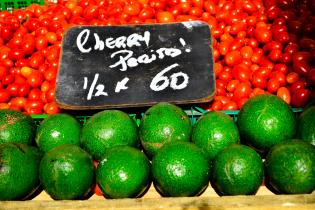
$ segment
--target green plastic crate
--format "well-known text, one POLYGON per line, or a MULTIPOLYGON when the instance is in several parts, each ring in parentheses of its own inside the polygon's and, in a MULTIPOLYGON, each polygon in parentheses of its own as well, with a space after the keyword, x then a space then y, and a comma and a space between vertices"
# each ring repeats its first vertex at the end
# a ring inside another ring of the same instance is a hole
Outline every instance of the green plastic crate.
MULTIPOLYGON (((199 107, 192 107, 189 109, 185 109, 185 111, 189 117, 192 124, 194 125, 201 116, 207 112, 207 111, 199 107)), ((73 115, 83 126, 86 122, 91 116, 92 115, 73 115)), ((234 121, 237 121, 237 118, 239 110, 222 110, 223 113, 227 114, 232 117, 234 121)), ((144 112, 140 112, 142 113, 134 114, 129 114, 129 115, 137 124, 139 126, 142 115, 143 117, 144 112)), ((35 121, 36 124, 39 125, 41 121, 47 117, 49 115, 43 114, 39 114, 41 115, 32 115, 32 117, 35 121)), ((297 116, 304 110, 301 108, 292 108, 292 109, 296 116, 297 116)))
POLYGON ((44 0, 0 0, 0 9, 3 10, 12 11, 14 9, 19 9, 24 8, 30 5, 31 4, 36 3, 42 5, 44 4, 44 0))
MULTIPOLYGON (((44 114, 38 114, 36 115, 31 115, 35 122, 37 126, 41 123, 41 121, 48 117, 50 115, 44 114)), ((88 115, 84 116, 79 116, 75 115, 74 117, 83 125, 85 124, 87 120, 92 116, 88 115)), ((138 126, 140 122, 140 119, 138 119, 136 114, 128 114, 130 118, 132 118, 137 124, 138 126)))
MULTIPOLYGON (((200 116, 207 112, 207 111, 199 107, 193 107, 191 113, 188 113, 189 117, 193 124, 197 121, 200 116)), ((224 110, 220 111, 232 117, 234 121, 237 121, 237 117, 238 117, 239 110, 224 110)), ((292 108, 292 110, 294 113, 296 117, 303 111, 303 108, 292 108)), ((187 114, 187 111, 186 112, 187 114)))

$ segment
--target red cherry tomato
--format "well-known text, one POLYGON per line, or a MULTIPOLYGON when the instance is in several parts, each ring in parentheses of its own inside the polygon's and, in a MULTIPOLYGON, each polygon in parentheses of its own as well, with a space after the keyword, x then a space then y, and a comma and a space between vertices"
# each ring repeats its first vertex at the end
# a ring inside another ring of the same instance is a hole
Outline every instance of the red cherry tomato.
POLYGON ((233 97, 234 101, 237 101, 243 98, 247 98, 249 95, 251 91, 251 87, 249 82, 242 82, 238 84, 234 92, 234 96, 233 97))
POLYGON ((32 71, 32 73, 28 76, 27 80, 30 86, 33 87, 37 87, 41 86, 42 83, 44 79, 44 76, 38 71, 32 71))
POLYGON ((139 14, 139 18, 143 20, 149 19, 153 18, 155 14, 155 10, 153 8, 149 7, 144 7, 140 12, 139 14))
POLYGON ((45 57, 43 53, 39 51, 35 53, 29 58, 29 66, 36 69, 44 63, 45 59, 45 57))
POLYGON ((291 72, 287 74, 286 77, 286 81, 288 84, 292 84, 298 81, 299 79, 299 75, 295 72, 291 72))
POLYGON ((304 88, 296 90, 296 92, 293 92, 292 98, 291 101, 291 105, 294 107, 304 107, 307 103, 309 100, 311 95, 311 91, 307 89, 302 89, 304 88))
POLYGON ((286 77, 284 73, 280 71, 273 71, 270 75, 271 80, 273 78, 279 81, 280 86, 285 86, 286 84, 286 77))
POLYGON ((222 107, 223 105, 221 101, 215 100, 212 105, 211 108, 211 110, 215 111, 222 110, 222 107))
POLYGON ((46 95, 46 98, 47 102, 54 102, 55 100, 55 90, 56 89, 52 88, 48 90, 45 95, 46 95))
POLYGON ((264 27, 260 27, 255 29, 255 36, 258 42, 263 43, 267 43, 271 41, 272 37, 272 32, 268 29, 264 27))
POLYGON ((44 107, 44 109, 45 113, 50 114, 56 114, 60 112, 60 110, 56 103, 52 102, 53 103, 47 103, 44 107))
POLYGON ((43 110, 44 105, 41 101, 37 100, 29 100, 25 103, 24 108, 28 114, 38 114, 42 113, 42 108, 43 110))
POLYGON ((23 40, 21 45, 23 50, 25 54, 29 55, 33 53, 35 49, 35 40, 33 36, 31 35, 27 35, 29 36, 25 36, 24 35, 23 40))
POLYGON ((309 64, 306 61, 302 60, 293 60, 293 70, 297 73, 302 76, 307 76, 307 75, 309 72, 311 68, 309 64))
POLYGON ((225 63, 229 66, 235 66, 235 65, 240 63, 242 59, 242 57, 239 51, 230 51, 232 52, 228 52, 225 57, 225 63))
POLYGON ((238 108, 238 106, 236 102, 234 101, 229 101, 229 102, 224 105, 223 105, 222 109, 225 110, 237 110, 238 108))
POLYGON ((280 87, 280 83, 278 79, 274 78, 273 78, 269 80, 267 86, 267 88, 268 92, 273 93, 277 92, 277 91, 280 87))
POLYGON ((9 101, 10 99, 10 95, 7 90, 3 89, 0 88, 0 103, 5 103, 9 101))
POLYGON ((40 100, 41 92, 42 94, 41 90, 37 89, 39 88, 35 88, 31 90, 30 91, 28 95, 28 99, 31 100, 40 100))
POLYGON ((253 54, 253 50, 251 46, 244 46, 240 51, 242 57, 246 59, 251 59, 251 58, 253 54))
POLYGON ((35 46, 38 51, 45 49, 48 45, 48 41, 45 35, 41 35, 37 37, 36 36, 35 42, 35 46))
POLYGON ((248 66, 247 66, 240 64, 238 65, 236 65, 233 69, 233 74, 234 78, 242 82, 249 81, 251 79, 252 75, 252 73, 248 66))
POLYGON ((288 66, 284 64, 280 63, 279 63, 275 64, 275 65, 273 69, 275 71, 279 71, 285 74, 287 74, 288 70, 288 66))
POLYGON ((19 84, 18 95, 18 96, 23 97, 27 96, 29 94, 30 90, 30 85, 27 83, 26 82, 19 84))
POLYGON ((13 84, 8 85, 6 90, 7 90, 10 95, 14 97, 17 97, 19 93, 19 84, 15 83, 11 83, 13 84))
POLYGON ((236 88, 240 82, 239 80, 231 80, 227 85, 226 89, 230 92, 234 92, 236 88))
POLYGON ((22 97, 15 97, 11 99, 9 103, 10 107, 17 107, 19 111, 20 110, 24 107, 24 106, 27 100, 26 98, 22 97))

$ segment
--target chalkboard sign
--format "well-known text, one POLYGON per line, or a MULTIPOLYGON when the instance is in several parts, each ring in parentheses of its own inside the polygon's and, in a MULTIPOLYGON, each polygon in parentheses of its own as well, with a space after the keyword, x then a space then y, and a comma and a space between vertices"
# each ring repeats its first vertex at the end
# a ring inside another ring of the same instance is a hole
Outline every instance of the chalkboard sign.
POLYGON ((71 27, 65 34, 63 40, 59 70, 57 78, 56 101, 60 107, 68 109, 93 109, 117 107, 132 107, 149 105, 159 102, 170 102, 179 104, 188 103, 206 102, 212 99, 215 91, 210 29, 206 23, 197 21, 169 24, 138 25, 116 26, 79 26, 71 27))

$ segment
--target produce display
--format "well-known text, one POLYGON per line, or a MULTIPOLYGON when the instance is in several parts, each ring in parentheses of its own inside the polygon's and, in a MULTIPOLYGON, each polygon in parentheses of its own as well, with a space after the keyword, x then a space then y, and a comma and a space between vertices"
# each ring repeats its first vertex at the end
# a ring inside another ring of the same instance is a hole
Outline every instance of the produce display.
POLYGON ((54 200, 86 200, 95 194, 103 196, 107 199, 130 198, 139 198, 145 195, 152 186, 161 197, 189 197, 202 195, 206 189, 212 187, 217 195, 255 195, 263 184, 274 194, 304 194, 315 193, 315 106, 311 103, 315 98, 315 39, 315 0, 117 0, 47 0, 44 5, 32 4, 24 8, 11 11, 0 10, 0 201, 30 200, 44 191, 54 200), (81 25, 109 25, 158 24, 200 20, 210 25, 216 91, 213 101, 197 105, 208 111, 195 119, 180 106, 164 102, 155 104, 133 118, 122 109, 97 110, 82 123, 73 112, 61 109, 55 101, 55 91, 63 34, 69 27, 81 25), (240 110, 234 119, 220 110, 240 110), (49 115, 36 124, 34 116, 45 113, 49 115), (302 114, 293 112, 294 107, 303 108, 302 114))
POLYGON ((314 106, 307 109, 297 118, 293 116, 294 125, 300 128, 300 133, 307 133, 303 139, 296 139, 300 134, 296 132, 289 136, 282 135, 283 139, 277 139, 278 132, 270 132, 271 138, 274 134, 274 141, 272 145, 264 138, 255 138, 255 144, 251 143, 243 133, 256 131, 262 136, 266 136, 264 129, 281 129, 284 123, 290 120, 287 109, 276 109, 277 114, 272 115, 270 109, 270 100, 276 104, 288 106, 283 100, 273 95, 265 94, 250 98, 240 111, 237 122, 234 122, 230 116, 216 111, 210 111, 199 118, 196 123, 192 125, 180 107, 167 103, 159 103, 149 108, 140 120, 140 126, 124 112, 117 110, 104 110, 93 115, 80 129, 80 139, 79 144, 69 136, 75 129, 60 129, 58 119, 67 116, 68 120, 63 120, 63 127, 67 128, 73 125, 72 116, 59 113, 48 117, 40 123, 36 133, 32 126, 16 128, 21 122, 21 116, 28 116, 18 111, 0 110, 3 119, 0 126, 0 145, 0 200, 22 200, 33 194, 35 189, 41 186, 37 193, 43 188, 54 200, 88 199, 93 193, 102 194, 107 198, 136 198, 145 195, 152 182, 157 192, 162 196, 168 197, 197 196, 203 193, 210 183, 218 195, 254 195, 262 184, 263 180, 270 191, 279 194, 291 194, 312 193, 315 189, 315 147, 311 144, 314 140, 314 130, 308 129, 315 126, 315 118, 310 119, 314 106), (141 128, 143 133, 150 132, 151 136, 164 137, 164 141, 150 142, 154 146, 154 153, 149 153, 145 147, 148 142, 142 141, 137 135, 141 128), (21 133, 27 133, 32 134, 33 138, 28 144, 17 143, 21 133), (249 121, 239 122, 246 114, 251 113, 252 109, 256 110, 249 121), (173 122, 174 117, 183 120, 186 126, 175 126, 173 122), (33 161, 32 168, 25 169, 28 164, 18 167, 24 161, 33 161), (41 141, 35 141, 39 133, 46 145, 43 150, 41 141), (56 132, 65 138, 52 138, 56 132), (187 142, 176 136, 188 136, 187 142), (130 137, 134 137, 135 142, 129 145, 130 137), (201 144, 195 139, 203 136, 207 137, 200 140, 201 144), (11 186, 14 181, 16 186, 11 190, 11 186), (46 132, 42 132, 40 127, 44 127, 46 132), (5 135, 13 132, 18 135, 12 135, 5 135), (229 135, 224 128, 231 131, 229 135), (152 113, 152 121, 148 120, 152 113), (308 120, 306 124, 301 118, 308 120), (44 126, 50 122, 51 126, 44 126), (146 126, 141 127, 146 122, 146 126), (52 126, 55 122, 56 127, 52 126))
POLYGON ((57 4, 51 3, 44 5, 33 4, 23 9, 15 10, 11 13, 7 11, 0 11, 0 108, 8 108, 22 111, 31 114, 47 113, 51 114, 61 112, 54 100, 56 77, 58 67, 62 37, 65 30, 72 26, 79 25, 110 25, 167 23, 194 20, 202 20, 210 25, 213 44, 214 65, 216 80, 216 96, 213 102, 204 105, 203 107, 210 110, 239 110, 248 98, 267 92, 277 95, 293 107, 304 107, 314 96, 313 86, 315 82, 314 57, 315 42, 313 35, 315 31, 314 22, 315 3, 311 0, 276 0, 271 1, 257 0, 129 0, 71 0, 67 1, 59 0, 57 4))

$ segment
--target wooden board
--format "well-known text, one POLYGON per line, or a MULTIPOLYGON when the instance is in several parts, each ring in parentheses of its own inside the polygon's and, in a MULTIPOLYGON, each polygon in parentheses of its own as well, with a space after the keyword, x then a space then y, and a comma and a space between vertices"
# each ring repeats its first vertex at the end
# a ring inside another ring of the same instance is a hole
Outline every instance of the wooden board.
POLYGON ((178 104, 197 103, 210 101, 215 93, 215 88, 210 29, 206 23, 199 21, 192 21, 183 23, 163 24, 116 26, 75 26, 66 31, 63 41, 59 71, 57 76, 56 101, 60 107, 67 109, 95 109, 117 107, 136 107, 150 105, 160 102, 170 102, 178 104))
POLYGON ((44 192, 43 192, 31 201, 12 201, 0 202, 0 210, 35 210, 39 209, 64 210, 83 210, 81 209, 98 210, 114 209, 125 210, 138 210, 146 209, 159 210, 163 209, 178 210, 282 210, 286 209, 295 210, 315 210, 315 191, 311 194, 293 195, 275 195, 268 190, 265 186, 261 186, 259 190, 255 196, 225 196, 219 197, 211 187, 208 187, 206 191, 199 197, 164 198, 160 197, 152 186, 143 198, 135 199, 106 199, 101 196, 93 195, 89 200, 81 201, 54 201, 44 192))

